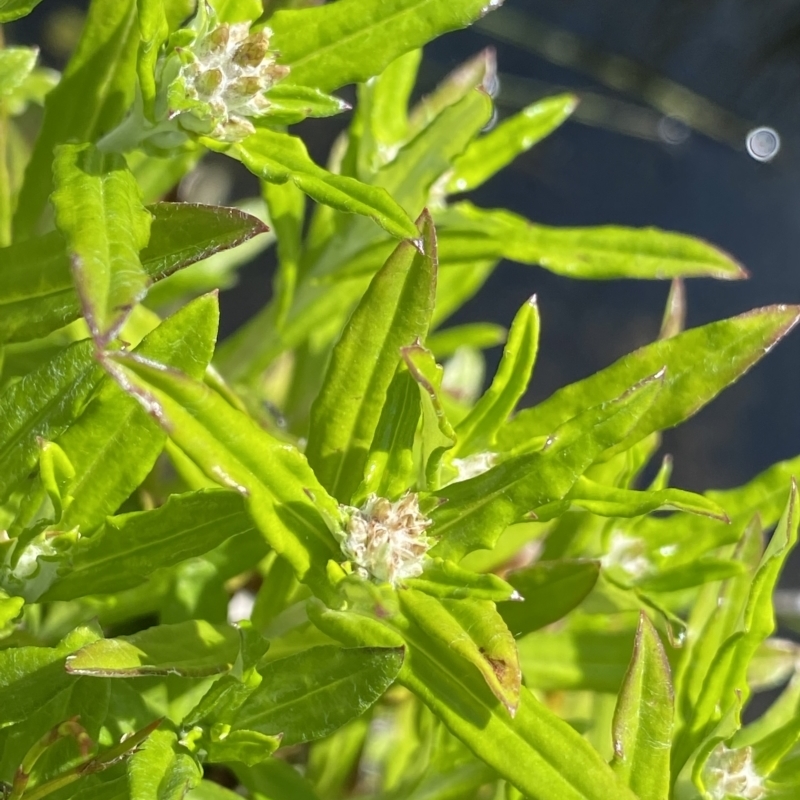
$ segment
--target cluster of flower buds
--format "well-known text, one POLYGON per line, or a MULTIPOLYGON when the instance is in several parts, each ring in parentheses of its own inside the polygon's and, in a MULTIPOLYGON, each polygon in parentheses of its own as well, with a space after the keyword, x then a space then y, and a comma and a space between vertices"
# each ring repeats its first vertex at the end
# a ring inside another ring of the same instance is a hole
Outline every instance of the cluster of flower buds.
POLYGON ((201 6, 193 41, 175 43, 160 68, 160 83, 167 86, 168 115, 186 130, 224 141, 238 141, 255 131, 248 118, 263 116, 268 113, 270 104, 263 94, 289 73, 288 67, 276 64, 274 53, 269 50, 271 32, 267 27, 250 33, 250 23, 216 24, 215 16, 201 6))
POLYGON ((371 494, 360 508, 345 507, 349 517, 341 546, 344 554, 352 562, 363 577, 394 586, 406 579, 419 576, 423 571, 425 557, 432 544, 425 531, 433 523, 420 512, 417 494, 407 493, 396 502, 371 494))
POLYGON ((704 769, 704 780, 710 797, 716 800, 724 800, 729 797, 741 798, 741 800, 760 800, 768 795, 763 779, 758 773, 753 762, 752 747, 746 747, 731 749, 721 743, 712 753, 704 769))
POLYGON ((100 142, 101 149, 125 150, 140 146, 159 151, 181 146, 193 135, 202 135, 224 142, 238 142, 256 131, 250 119, 267 115, 271 106, 264 93, 289 73, 289 68, 276 63, 277 54, 269 49, 272 32, 267 27, 251 32, 251 23, 220 23, 212 7, 206 2, 199 2, 196 16, 188 25, 172 34, 156 65, 155 74, 156 94, 152 107, 145 110, 140 96, 135 108, 125 121, 100 142))

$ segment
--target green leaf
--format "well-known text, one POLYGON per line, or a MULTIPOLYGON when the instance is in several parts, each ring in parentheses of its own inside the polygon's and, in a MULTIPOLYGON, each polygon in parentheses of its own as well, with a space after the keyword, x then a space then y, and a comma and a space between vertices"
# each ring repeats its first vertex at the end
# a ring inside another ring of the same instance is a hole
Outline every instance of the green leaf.
POLYGON ((633 656, 620 693, 614 717, 613 731, 615 756, 612 767, 641 800, 663 800, 670 795, 670 764, 669 757, 672 740, 674 701, 669 663, 663 646, 657 632, 646 615, 642 612, 634 644, 633 656))
POLYGON ((274 45, 281 54, 281 62, 291 67, 287 81, 330 91, 346 84, 363 82, 380 73, 395 59, 446 32, 467 26, 486 12, 485 0, 456 0, 443 4, 435 0, 339 0, 337 4, 297 11, 280 11, 270 18, 269 25, 274 32, 274 45))
POLYGON ((31 12, 42 0, 0 0, 0 24, 7 23, 25 16, 31 12))
POLYGON ((262 0, 211 0, 211 5, 216 12, 220 22, 230 23, 243 22, 251 22, 256 19, 262 14, 264 9, 262 0))
POLYGON ((225 788, 219 784, 209 780, 203 780, 186 794, 186 800, 240 800, 241 796, 237 793, 225 788))
MULTIPOLYGON (((399 681, 416 694, 473 753, 520 789, 530 800, 633 800, 633 794, 620 783, 600 756, 576 731, 541 704, 523 687, 520 692, 516 715, 512 718, 507 709, 491 692, 483 676, 476 669, 465 669, 463 657, 452 650, 450 640, 435 634, 431 635, 414 620, 392 620, 393 625, 403 624, 402 635, 406 642, 406 657, 399 681)), ((323 609, 319 603, 309 605, 309 613, 316 626, 348 644, 396 645, 401 637, 374 620, 348 613, 323 609)))
POLYGON ((269 120, 272 125, 289 125, 296 124, 309 117, 316 118, 324 118, 339 114, 352 108, 347 102, 337 97, 325 93, 317 89, 306 86, 301 86, 280 82, 271 88, 265 95, 269 101, 269 120))
POLYGON ((492 448, 496 433, 514 410, 527 389, 538 352, 540 320, 536 299, 534 295, 518 313, 512 325, 499 367, 491 386, 475 405, 470 412, 455 428, 457 442, 452 455, 458 457, 492 448))
POLYGON ((369 124, 371 134, 378 146, 390 146, 404 140, 408 132, 408 104, 413 91, 423 51, 417 49, 410 51, 391 62, 381 74, 367 84, 360 85, 370 87, 372 92, 371 101, 372 108, 369 124))
POLYGON ((163 0, 137 0, 138 22, 140 37, 137 66, 138 83, 141 93, 146 115, 149 119, 154 120, 154 105, 157 91, 156 82, 156 66, 161 45, 165 42, 169 35, 169 28, 163 0))
POLYGON ((488 349, 505 343, 507 336, 507 330, 501 326, 490 323, 468 323, 438 331, 429 335, 425 345, 439 359, 453 355, 458 348, 464 346, 480 350, 488 349))
MULTIPOLYGON (((517 649, 513 637, 491 601, 470 598, 464 599, 436 598, 410 588, 399 592, 400 606, 406 618, 433 639, 450 642, 452 652, 476 667, 493 693, 513 717, 519 704, 522 677, 517 649)), ((406 624, 399 621, 400 630, 405 632, 406 624)))
MULTIPOLYGON (((712 732, 725 715, 742 706, 750 694, 747 678, 747 668, 762 642, 771 635, 775 627, 772 596, 786 558, 797 541, 800 512, 797 505, 797 487, 793 478, 789 500, 779 524, 769 543, 752 580, 744 609, 734 632, 723 642, 710 666, 694 707, 693 714, 676 738, 673 750, 673 774, 677 775, 695 750, 712 732)), ((703 764, 697 763, 694 769, 699 770, 703 764)))
POLYGON ((57 438, 82 412, 88 398, 103 376, 93 357, 93 346, 89 340, 74 344, 58 352, 56 356, 36 370, 6 388, 0 395, 0 463, 4 464, 0 476, 0 499, 5 500, 13 488, 34 469, 39 457, 39 439, 51 441, 57 438))
MULTIPOLYGON (((77 475, 66 490, 72 499, 61 520, 62 529, 68 530, 77 526, 85 534, 99 525, 125 501, 146 478, 163 448, 165 434, 133 398, 129 397, 111 380, 105 382, 78 421, 59 438, 58 443, 63 448, 77 475)), ((202 377, 212 357, 217 333, 219 313, 217 295, 206 295, 185 306, 147 335, 134 352, 139 356, 185 372, 195 379, 202 377)))
POLYGON ((400 206, 381 187, 369 186, 349 177, 333 174, 315 164, 309 156, 303 143, 300 139, 262 127, 234 148, 236 155, 249 170, 263 180, 272 183, 284 183, 291 180, 303 191, 318 202, 344 212, 368 216, 392 235, 399 238, 414 238, 418 235, 416 227, 400 206))
POLYGON ((580 604, 594 587, 600 573, 600 565, 598 561, 562 560, 550 562, 539 562, 530 567, 509 574, 506 579, 521 597, 521 601, 500 603, 498 610, 516 639, 561 619, 580 604))
POLYGON ((187 791, 200 783, 203 773, 199 764, 187 753, 179 748, 176 733, 168 730, 155 730, 133 754, 128 762, 127 767, 131 797, 141 800, 183 800, 187 791))
POLYGON ((165 427, 172 440, 212 480, 227 488, 234 488, 245 496, 249 513, 272 548, 290 562, 299 578, 332 603, 340 602, 332 590, 326 567, 328 559, 341 559, 341 551, 327 527, 321 513, 333 522, 339 519, 338 505, 325 491, 299 451, 270 435, 252 419, 233 407, 221 396, 205 385, 183 376, 128 357, 110 355, 105 358, 107 367, 124 388, 135 396, 165 427))
POLYGON ((541 100, 525 108, 518 114, 504 121, 489 133, 471 143, 464 153, 454 161, 452 174, 447 187, 450 193, 469 191, 478 187, 509 164, 520 154, 528 150, 559 127, 574 111, 579 101, 574 95, 566 94, 541 100))
POLYGON ((521 411, 498 435, 498 445, 505 450, 511 450, 536 436, 547 436, 559 425, 593 403, 616 396, 627 387, 665 366, 664 388, 648 412, 622 444, 610 453, 625 449, 652 432, 673 427, 694 414, 728 385, 734 382, 790 331, 798 321, 798 308, 791 306, 772 306, 750 312, 743 315, 690 330, 677 336, 648 345, 622 358, 614 364, 590 377, 561 389, 534 408, 521 411))
POLYGON ((394 500, 398 499, 414 482, 414 442, 421 412, 419 388, 406 369, 397 371, 386 393, 386 397, 370 448, 364 471, 365 477, 352 499, 353 505, 359 505, 371 494, 394 500))
POLYGON ((329 735, 347 722, 365 712, 389 687, 395 679, 403 663, 403 648, 363 648, 343 649, 332 645, 313 648, 281 660, 271 662, 259 670, 263 680, 230 721, 233 731, 250 730, 269 735, 283 735, 281 741, 283 746, 319 739, 329 735))
POLYGON ((404 580, 404 586, 438 598, 485 600, 497 602, 512 600, 517 602, 522 600, 515 588, 500 577, 491 573, 483 574, 474 573, 443 559, 429 559, 422 577, 404 580))
POLYGON ((284 184, 262 183, 262 193, 266 202, 278 242, 278 258, 279 264, 274 284, 277 326, 281 328, 291 308, 299 273, 303 242, 303 227, 306 209, 306 202, 304 194, 293 182, 288 181, 284 184))
POLYGON ((554 228, 538 225, 508 211, 481 209, 462 201, 438 215, 437 221, 442 225, 441 244, 442 261, 452 262, 496 258, 505 258, 525 264, 536 264, 554 273, 580 279, 602 280, 620 278, 651 279, 668 279, 678 277, 711 277, 730 280, 742 279, 748 275, 729 255, 702 241, 685 235, 650 228, 637 229, 616 227, 582 228, 554 228))
POLYGON ((240 494, 226 490, 206 490, 182 495, 171 495, 162 507, 150 511, 136 512, 109 518, 104 525, 90 537, 82 537, 69 555, 69 568, 45 594, 43 600, 68 600, 87 595, 119 592, 145 583, 156 569, 169 567, 212 550, 223 542, 233 537, 257 535, 240 494))
POLYGON ((140 260, 139 253, 149 241, 151 217, 142 204, 139 188, 123 157, 118 154, 101 153, 92 145, 60 145, 56 151, 54 165, 54 191, 51 198, 54 207, 57 227, 66 238, 76 284, 87 321, 96 339, 103 344, 114 338, 134 305, 142 299, 150 282, 140 260))
MULTIPOLYGON (((7 47, 0 50, 0 97, 5 98, 14 93, 25 81, 35 67, 38 56, 38 49, 25 47, 7 47)), ((3 9, 0 5, 0 21, 2 21, 3 9)))
POLYGON ((581 629, 571 627, 563 630, 534 632, 519 640, 518 645, 521 663, 526 685, 532 689, 547 691, 582 690, 617 694, 623 682, 630 659, 634 636, 634 630, 581 629))
POLYGON ((24 721, 38 709, 75 681, 64 671, 64 664, 67 656, 99 638, 100 634, 94 626, 82 626, 69 633, 55 648, 26 646, 0 650, 0 706, 3 710, 3 725, 24 721))
MULTIPOLYGON (((74 287, 64 239, 58 232, 53 233, 0 249, 0 326, 0 342, 16 342, 41 337, 78 318, 82 312, 74 287)), ((178 203, 159 203, 148 207, 153 219, 149 244, 140 254, 142 266, 152 281, 159 281, 186 266, 238 245, 268 230, 260 220, 237 209, 178 203)))
MULTIPOLYGON (((577 506, 599 516, 614 517, 633 517, 645 515, 657 510, 673 510, 687 512, 709 517, 725 522, 729 521, 724 509, 714 501, 701 495, 677 489, 662 489, 655 491, 638 491, 607 486, 590 480, 583 475, 576 483, 563 505, 577 506)), ((560 512, 557 505, 551 510, 544 508, 536 510, 537 517, 543 521, 548 519, 560 512)))
POLYGON ((446 451, 452 448, 456 440, 455 433, 448 419, 441 400, 442 393, 443 369, 436 362, 431 352, 417 344, 402 349, 402 356, 411 376, 418 383, 422 406, 422 422, 420 442, 420 458, 418 484, 420 488, 436 488, 440 486, 440 472, 441 462, 446 451))
POLYGON ((59 84, 46 98, 44 119, 25 176, 14 219, 15 240, 27 239, 34 233, 53 186, 52 176, 53 156, 56 146, 69 141, 87 142, 95 141, 119 122, 133 104, 139 36, 136 0, 95 0, 91 4, 78 47, 70 61, 59 84))
POLYGON ((215 626, 201 619, 183 623, 154 627, 132 635, 109 639, 100 639, 87 645, 67 658, 66 669, 69 674, 111 678, 130 678, 160 675, 175 675, 194 678, 210 676, 229 671, 236 660, 240 641, 238 632, 230 626, 215 626))
POLYGON ((430 514, 434 524, 431 534, 439 537, 439 542, 430 554, 457 560, 472 550, 480 548, 490 549, 507 526, 520 520, 532 510, 565 497, 588 467, 607 450, 630 434, 660 395, 664 373, 660 372, 636 385, 613 401, 591 408, 558 428, 543 451, 512 458, 471 479, 453 484, 435 493, 436 498, 447 501, 430 514))
POLYGON ((302 776, 298 770, 288 763, 278 758, 274 758, 265 761, 254 767, 243 767, 237 764, 234 767, 237 776, 245 787, 259 800, 282 800, 287 797, 296 800, 320 800, 308 780, 302 776))
POLYGON ((306 454, 310 464, 323 486, 342 502, 347 503, 360 482, 389 388, 400 360, 402 348, 426 336, 434 303, 437 267, 435 233, 430 217, 424 213, 418 223, 422 242, 420 251, 410 242, 401 243, 374 279, 346 326, 333 352, 323 386, 311 410, 311 426, 306 454))

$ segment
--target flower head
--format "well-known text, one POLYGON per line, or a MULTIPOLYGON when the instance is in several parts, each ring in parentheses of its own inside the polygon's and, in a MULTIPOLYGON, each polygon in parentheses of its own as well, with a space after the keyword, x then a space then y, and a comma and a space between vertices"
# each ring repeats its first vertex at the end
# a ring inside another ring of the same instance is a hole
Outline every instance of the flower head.
POLYGON ((746 747, 732 750, 721 743, 712 753, 704 769, 704 778, 711 797, 715 800, 723 800, 728 797, 736 797, 745 800, 759 800, 766 797, 767 793, 762 778, 758 773, 753 762, 752 748, 746 747))
POLYGON ((407 493, 395 502, 371 494, 360 508, 346 507, 349 516, 343 535, 342 550, 346 557, 354 563, 364 575, 382 583, 387 582, 394 586, 404 579, 416 577, 422 573, 425 557, 432 544, 425 531, 433 522, 420 512, 417 494, 407 493))
POLYGON ((288 73, 288 68, 275 63, 275 54, 269 50, 271 31, 267 28, 251 32, 249 23, 217 24, 215 15, 201 3, 195 20, 190 28, 194 35, 186 37, 187 30, 167 53, 159 67, 161 83, 167 83, 168 115, 187 131, 210 136, 223 141, 238 141, 255 131, 249 118, 267 115, 270 105, 263 94, 288 73))

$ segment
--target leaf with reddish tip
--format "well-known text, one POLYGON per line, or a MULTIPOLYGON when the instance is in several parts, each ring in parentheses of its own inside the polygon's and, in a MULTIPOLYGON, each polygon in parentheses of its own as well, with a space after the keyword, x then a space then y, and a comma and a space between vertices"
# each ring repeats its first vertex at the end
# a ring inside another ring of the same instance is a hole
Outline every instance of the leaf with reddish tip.
POLYGON ((611 766, 641 800, 663 800, 670 795, 670 757, 674 712, 674 701, 669 663, 662 643, 656 630, 645 614, 641 612, 639 625, 634 643, 633 656, 619 695, 613 723, 613 742, 615 756, 611 766))
POLYGON ((800 307, 780 305, 755 310, 733 318, 713 323, 646 346, 622 358, 614 364, 590 377, 561 389, 536 407, 522 411, 498 433, 498 445, 504 450, 524 450, 527 442, 549 434, 565 421, 598 401, 610 399, 632 384, 662 367, 667 367, 663 390, 652 406, 622 443, 609 451, 609 455, 626 449, 652 432, 670 428, 690 417, 755 364, 794 327, 800 317, 800 307))
MULTIPOLYGON (((80 304, 74 287, 64 238, 58 231, 0 249, 0 342, 17 342, 42 337, 81 316, 80 304)), ((236 247, 269 229, 258 219, 237 209, 181 203, 159 203, 146 207, 153 217, 149 242, 139 255, 144 270, 152 282, 160 281, 182 268, 225 250, 236 247)))

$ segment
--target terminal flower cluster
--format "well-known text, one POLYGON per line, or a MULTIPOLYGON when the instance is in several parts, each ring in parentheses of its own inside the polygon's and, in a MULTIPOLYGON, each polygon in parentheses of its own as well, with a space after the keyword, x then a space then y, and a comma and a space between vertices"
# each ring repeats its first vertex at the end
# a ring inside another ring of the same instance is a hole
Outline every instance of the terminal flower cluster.
POLYGON ((432 523, 420 510, 417 495, 409 492, 395 502, 371 494, 360 508, 344 507, 349 514, 341 545, 343 553, 357 568, 363 577, 394 586, 406 579, 419 576, 423 571, 425 556, 433 544, 425 532, 432 523))
POLYGON ((168 99, 169 113, 186 130, 224 141, 239 141, 255 131, 250 119, 266 115, 271 105, 263 94, 289 73, 289 68, 276 64, 275 53, 269 50, 271 31, 267 27, 251 33, 249 23, 224 24, 216 25, 212 15, 205 15, 194 41, 187 45, 175 46, 162 68, 162 81, 168 82, 168 99))

